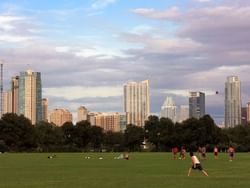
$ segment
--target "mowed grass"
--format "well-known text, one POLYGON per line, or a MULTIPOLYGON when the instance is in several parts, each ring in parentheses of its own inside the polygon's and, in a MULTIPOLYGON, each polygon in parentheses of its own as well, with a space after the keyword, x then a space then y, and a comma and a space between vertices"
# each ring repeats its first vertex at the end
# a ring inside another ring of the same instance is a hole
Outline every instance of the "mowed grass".
POLYGON ((190 159, 188 155, 186 160, 172 160, 172 153, 130 153, 130 160, 117 160, 113 158, 119 156, 119 153, 57 153, 56 158, 50 159, 46 158, 51 154, 42 153, 32 154, 21 153, 15 154, 8 153, 0 155, 0 187, 3 188, 91 188, 183 188, 225 188, 237 187, 244 188, 250 187, 250 153, 237 153, 234 162, 229 162, 226 153, 219 153, 219 159, 215 160, 211 154, 208 154, 207 160, 202 162, 203 168, 209 173, 209 177, 205 177, 200 171, 193 171, 191 177, 187 177, 187 172, 190 165, 190 159), (84 159, 87 155, 91 159, 84 159), (98 159, 102 155, 102 160, 98 159))

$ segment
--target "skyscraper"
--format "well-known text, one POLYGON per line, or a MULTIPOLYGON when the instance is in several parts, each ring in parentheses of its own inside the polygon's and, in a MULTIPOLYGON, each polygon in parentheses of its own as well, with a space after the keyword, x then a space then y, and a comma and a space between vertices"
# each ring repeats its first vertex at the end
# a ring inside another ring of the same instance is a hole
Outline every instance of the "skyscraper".
POLYGON ((10 91, 6 91, 4 92, 3 93, 3 114, 10 113, 12 113, 12 92, 10 91))
POLYGON ((12 99, 12 112, 16 114, 20 113, 18 112, 19 96, 19 76, 15 76, 11 78, 11 83, 12 99))
POLYGON ((241 110, 241 124, 243 125, 247 125, 247 107, 242 107, 241 110))
POLYGON ((189 118, 189 106, 187 105, 181 105, 179 109, 179 114, 178 121, 181 122, 182 122, 189 118))
POLYGON ((84 121, 88 119, 88 117, 87 117, 88 115, 88 111, 86 107, 82 106, 80 106, 77 111, 77 122, 84 121))
POLYGON ((248 102, 247 105, 247 122, 250 123, 250 102, 248 102))
POLYGON ((176 111, 177 109, 174 101, 172 97, 166 97, 166 98, 163 105, 162 104, 160 116, 163 117, 171 119, 174 122, 178 121, 177 120, 177 115, 176 111))
POLYGON ((42 121, 44 121, 48 122, 48 99, 47 98, 43 98, 42 101, 42 121))
POLYGON ((190 92, 189 95, 189 117, 192 118, 192 117, 195 118, 199 119, 200 118, 204 116, 205 114, 205 93, 199 92, 190 92))
POLYGON ((237 125, 241 124, 241 84, 239 78, 236 76, 229 76, 228 78, 227 76, 227 80, 225 83, 225 128, 234 127, 237 125))
POLYGON ((31 120, 31 122, 33 125, 38 122, 42 120, 42 103, 41 80, 41 76, 40 72, 34 72, 30 70, 25 71, 27 72, 22 72, 20 73, 19 82, 19 95, 18 108, 19 114, 23 114, 26 117, 31 120))
POLYGON ((128 82, 128 83, 124 85, 124 112, 126 113, 127 119, 127 124, 134 124, 134 125, 143 127, 150 113, 149 94, 149 82, 150 81, 146 80, 145 81, 137 82, 128 82))

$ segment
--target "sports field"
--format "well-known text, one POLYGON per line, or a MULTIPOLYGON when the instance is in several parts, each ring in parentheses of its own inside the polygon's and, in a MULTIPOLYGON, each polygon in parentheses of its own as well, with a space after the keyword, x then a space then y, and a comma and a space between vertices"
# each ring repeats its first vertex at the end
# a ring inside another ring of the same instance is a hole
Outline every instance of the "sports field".
POLYGON ((204 169, 209 173, 209 177, 205 177, 198 171, 193 171, 191 177, 187 177, 187 172, 190 165, 190 158, 187 156, 186 160, 171 160, 171 153, 130 153, 130 161, 114 159, 120 153, 57 153, 55 158, 48 159, 49 154, 16 154, 6 153, 0 155, 0 187, 5 188, 95 188, 183 188, 229 188, 233 187, 242 188, 246 188, 250 187, 250 153, 237 153, 234 162, 229 162, 226 154, 220 154, 218 160, 214 160, 212 154, 208 154, 208 159, 202 162, 204 169), (85 159, 88 155, 91 159, 85 159), (103 160, 98 158, 103 156, 103 160))

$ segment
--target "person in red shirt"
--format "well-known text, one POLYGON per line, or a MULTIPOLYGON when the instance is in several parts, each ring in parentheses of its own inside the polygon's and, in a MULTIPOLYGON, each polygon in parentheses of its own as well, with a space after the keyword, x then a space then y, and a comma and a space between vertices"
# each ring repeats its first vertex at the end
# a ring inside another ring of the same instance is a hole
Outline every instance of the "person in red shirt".
POLYGON ((172 149, 173 159, 176 159, 176 156, 178 152, 178 148, 177 147, 173 147, 172 149))

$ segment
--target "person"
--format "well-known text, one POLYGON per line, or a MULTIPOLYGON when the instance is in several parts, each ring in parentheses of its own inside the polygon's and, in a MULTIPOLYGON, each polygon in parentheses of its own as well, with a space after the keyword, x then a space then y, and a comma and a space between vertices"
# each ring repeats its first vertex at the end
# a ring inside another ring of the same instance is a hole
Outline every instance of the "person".
POLYGON ((213 150, 215 160, 216 159, 218 159, 218 147, 216 145, 213 150))
POLYGON ((123 155, 123 159, 128 160, 129 160, 129 156, 128 152, 125 152, 123 155))
POLYGON ((185 147, 182 146, 180 152, 180 159, 183 160, 185 159, 186 150, 185 147))
POLYGON ((229 156, 229 160, 230 162, 233 161, 235 152, 234 148, 231 146, 227 149, 229 150, 227 151, 229 156))
POLYGON ((206 160, 206 147, 205 146, 201 148, 201 158, 202 160, 206 160))
POLYGON ((193 170, 197 169, 201 171, 205 176, 208 176, 208 174, 202 167, 200 162, 197 157, 192 153, 194 152, 190 152, 191 162, 192 160, 192 165, 189 169, 188 172, 188 176, 192 175, 191 174, 192 169, 195 169, 193 170))
POLYGON ((176 156, 178 152, 178 148, 177 147, 173 147, 172 149, 173 159, 176 159, 176 156))

